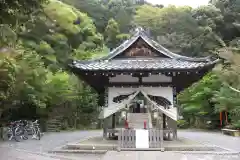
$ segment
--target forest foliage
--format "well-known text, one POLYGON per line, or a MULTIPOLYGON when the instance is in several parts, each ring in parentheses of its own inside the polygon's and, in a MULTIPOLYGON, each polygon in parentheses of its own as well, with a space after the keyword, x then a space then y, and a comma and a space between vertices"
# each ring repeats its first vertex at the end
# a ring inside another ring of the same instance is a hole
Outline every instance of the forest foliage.
POLYGON ((240 128, 240 104, 239 100, 240 80, 240 61, 239 57, 240 45, 240 1, 234 0, 210 0, 209 5, 192 8, 188 6, 180 7, 173 6, 154 5, 137 0, 32 0, 17 0, 13 1, 1 1, 0 6, 5 9, 0 11, 0 76, 0 119, 4 121, 21 118, 41 118, 45 120, 60 115, 66 124, 66 127, 77 128, 82 125, 86 126, 95 121, 98 113, 97 94, 88 86, 67 70, 66 65, 69 59, 89 59, 102 56, 106 54, 130 36, 136 26, 141 26, 147 30, 150 36, 167 48, 174 52, 187 56, 201 57, 211 55, 223 57, 225 63, 219 65, 199 82, 179 94, 178 101, 181 107, 181 112, 184 118, 181 122, 188 126, 214 128, 219 126, 219 113, 226 112, 228 116, 224 124, 231 124, 233 128, 240 128), (25 110, 31 110, 27 115, 25 110))

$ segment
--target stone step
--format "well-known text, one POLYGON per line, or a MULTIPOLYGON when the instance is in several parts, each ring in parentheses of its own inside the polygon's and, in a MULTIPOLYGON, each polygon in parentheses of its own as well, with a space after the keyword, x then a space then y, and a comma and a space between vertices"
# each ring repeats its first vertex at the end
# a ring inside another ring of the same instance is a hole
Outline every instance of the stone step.
POLYGON ((140 129, 144 128, 144 122, 146 122, 147 128, 151 127, 152 125, 149 124, 149 113, 130 113, 129 115, 128 113, 128 117, 129 127, 132 128, 140 128, 138 129, 142 128, 140 129))
POLYGON ((46 130, 49 132, 59 132, 61 130, 62 122, 62 117, 60 116, 55 116, 47 120, 46 126, 46 130))
POLYGON ((76 153, 81 154, 104 154, 109 150, 78 150, 80 149, 74 150, 70 150, 66 149, 68 150, 57 150, 49 151, 49 153, 56 153, 54 154, 58 153, 71 154, 78 154, 76 153))
POLYGON ((118 146, 115 144, 68 144, 63 148, 61 149, 68 150, 116 150, 118 146))

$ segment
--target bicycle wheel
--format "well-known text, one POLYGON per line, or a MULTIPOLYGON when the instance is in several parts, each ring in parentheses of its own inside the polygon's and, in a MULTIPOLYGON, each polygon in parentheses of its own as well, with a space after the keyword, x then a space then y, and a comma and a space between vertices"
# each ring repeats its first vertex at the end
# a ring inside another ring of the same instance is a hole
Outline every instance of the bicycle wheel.
POLYGON ((28 133, 26 129, 26 128, 23 129, 22 138, 23 140, 27 140, 28 138, 28 133))
POLYGON ((41 135, 40 128, 39 127, 35 127, 35 133, 36 139, 40 140, 41 139, 41 135))
POLYGON ((23 132, 21 128, 19 127, 15 127, 17 128, 14 128, 12 132, 13 132, 13 139, 18 142, 20 142, 22 138, 22 132, 23 132))
POLYGON ((37 132, 37 137, 39 141, 41 138, 41 134, 39 130, 37 132))

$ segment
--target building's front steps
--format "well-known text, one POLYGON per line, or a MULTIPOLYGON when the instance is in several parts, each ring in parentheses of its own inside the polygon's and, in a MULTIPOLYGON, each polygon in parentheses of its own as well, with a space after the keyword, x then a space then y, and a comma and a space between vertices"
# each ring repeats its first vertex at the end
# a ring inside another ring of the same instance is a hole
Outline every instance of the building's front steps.
POLYGON ((146 126, 147 128, 151 128, 153 126, 149 123, 151 123, 149 119, 149 113, 128 113, 128 115, 127 120, 129 124, 129 128, 139 129, 143 129, 144 127, 144 122, 146 122, 146 126))

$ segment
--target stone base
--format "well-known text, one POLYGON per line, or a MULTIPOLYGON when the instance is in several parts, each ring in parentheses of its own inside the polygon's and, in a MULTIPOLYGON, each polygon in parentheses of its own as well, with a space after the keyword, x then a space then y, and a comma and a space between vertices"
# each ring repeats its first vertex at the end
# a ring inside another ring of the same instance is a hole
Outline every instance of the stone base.
POLYGON ((51 152, 60 153, 75 153, 96 154, 103 154, 107 152, 108 151, 119 151, 117 152, 124 151, 159 151, 163 152, 168 151, 177 151, 202 152, 210 151, 213 152, 220 152, 225 151, 221 148, 214 147, 212 146, 208 146, 195 142, 185 139, 179 139, 175 141, 164 141, 163 144, 164 148, 148 148, 144 149, 128 148, 119 148, 117 140, 106 140, 101 138, 103 137, 94 137, 96 138, 91 138, 85 141, 79 142, 81 143, 68 144, 62 148, 60 148, 57 150, 51 152))
POLYGON ((230 135, 236 137, 240 137, 240 130, 224 129, 222 129, 222 133, 228 135, 230 135))

